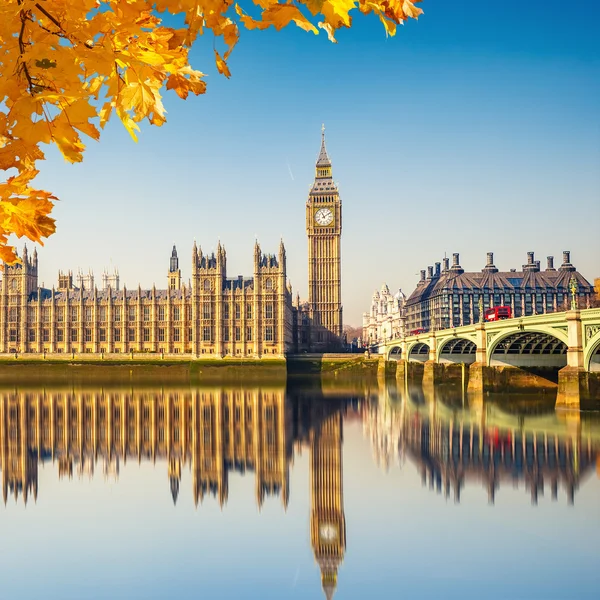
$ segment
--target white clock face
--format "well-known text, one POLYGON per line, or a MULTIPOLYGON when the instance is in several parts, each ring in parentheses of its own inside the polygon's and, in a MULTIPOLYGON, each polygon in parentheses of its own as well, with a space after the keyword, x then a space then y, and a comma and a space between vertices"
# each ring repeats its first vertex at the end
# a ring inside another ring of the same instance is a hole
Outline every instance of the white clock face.
POLYGON ((321 208, 315 212, 314 218, 316 223, 321 226, 326 226, 332 223, 333 219, 333 213, 330 209, 326 208, 321 208))
POLYGON ((336 540, 338 534, 336 525, 326 523, 320 525, 319 534, 322 541, 328 542, 332 542, 336 540))

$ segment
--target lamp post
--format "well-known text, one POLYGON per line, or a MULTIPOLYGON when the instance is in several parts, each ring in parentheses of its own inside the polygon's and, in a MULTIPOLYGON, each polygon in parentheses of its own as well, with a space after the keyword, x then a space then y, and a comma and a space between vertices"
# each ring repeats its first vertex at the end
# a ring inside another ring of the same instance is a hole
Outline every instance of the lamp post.
POLYGON ((483 302, 483 298, 480 296, 478 303, 479 317, 479 323, 483 323, 484 321, 483 308, 484 305, 483 302))
POLYGON ((571 310, 577 310, 578 306, 577 305, 577 298, 578 286, 577 281, 574 275, 572 275, 569 282, 569 289, 571 293, 571 310))

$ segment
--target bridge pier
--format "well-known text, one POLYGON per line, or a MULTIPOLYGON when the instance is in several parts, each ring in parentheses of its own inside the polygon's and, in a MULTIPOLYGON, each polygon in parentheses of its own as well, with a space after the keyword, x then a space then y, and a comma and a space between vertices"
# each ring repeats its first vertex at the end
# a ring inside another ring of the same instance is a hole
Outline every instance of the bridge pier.
POLYGON ((421 383, 423 379, 424 367, 424 363, 402 359, 397 361, 396 362, 396 382, 402 382, 421 383))
POLYGON ((386 381, 391 379, 392 380, 396 378, 397 368, 399 361, 389 361, 384 358, 381 358, 378 363, 378 367, 377 372, 378 379, 382 379, 386 381))
POLYGON ((440 363, 430 360, 424 363, 423 378, 423 385, 451 384, 456 385, 461 385, 464 390, 468 379, 468 367, 463 363, 440 363))
POLYGON ((581 368, 567 366, 560 370, 558 374, 558 390, 556 404, 557 407, 574 408, 580 409, 581 400, 592 399, 592 395, 590 392, 590 374, 581 368))
POLYGON ((560 407, 579 408, 581 399, 589 396, 589 386, 588 375, 584 367, 583 334, 581 323, 580 310, 573 310, 566 313, 568 343, 567 350, 567 366, 560 370, 558 376, 558 390, 556 406, 560 407))
POLYGON ((467 390, 469 394, 482 394, 493 390, 494 383, 494 368, 488 366, 483 362, 475 362, 470 365, 468 375, 468 381, 467 390))

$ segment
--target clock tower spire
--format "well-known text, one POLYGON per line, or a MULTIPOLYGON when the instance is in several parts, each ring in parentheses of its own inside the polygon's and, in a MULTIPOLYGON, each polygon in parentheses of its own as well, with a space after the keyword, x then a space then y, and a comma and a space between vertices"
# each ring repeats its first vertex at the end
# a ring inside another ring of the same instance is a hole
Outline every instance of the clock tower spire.
POLYGON ((332 165, 325 145, 325 128, 323 124, 321 134, 321 145, 315 168, 315 178, 310 190, 306 206, 306 227, 308 239, 308 259, 309 307, 311 324, 310 331, 310 350, 322 352, 336 350, 341 346, 342 334, 341 275, 341 240, 342 218, 341 202, 337 186, 332 179, 332 165))

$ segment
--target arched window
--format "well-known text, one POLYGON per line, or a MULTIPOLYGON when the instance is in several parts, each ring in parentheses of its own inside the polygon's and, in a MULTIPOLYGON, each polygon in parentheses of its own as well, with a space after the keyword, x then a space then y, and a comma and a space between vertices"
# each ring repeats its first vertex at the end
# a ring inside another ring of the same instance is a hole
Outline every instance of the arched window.
POLYGON ((266 280, 265 287, 268 291, 269 290, 273 289, 273 283, 271 278, 269 278, 266 280))
POLYGON ((206 279, 204 281, 204 290, 206 291, 210 291, 211 287, 210 280, 206 279))

